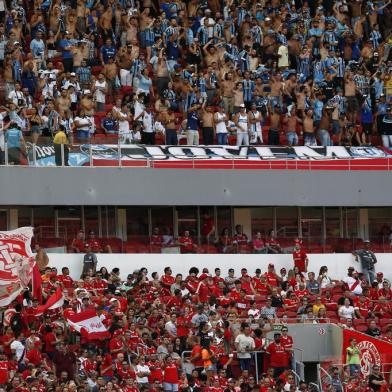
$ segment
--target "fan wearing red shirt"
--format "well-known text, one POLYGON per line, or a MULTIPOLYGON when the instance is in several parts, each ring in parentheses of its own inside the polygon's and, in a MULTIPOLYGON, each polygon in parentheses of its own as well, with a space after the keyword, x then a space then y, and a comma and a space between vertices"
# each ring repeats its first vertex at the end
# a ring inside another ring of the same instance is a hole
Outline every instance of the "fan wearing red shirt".
POLYGON ((299 285, 298 289, 294 291, 295 296, 300 300, 301 298, 305 296, 309 296, 310 295, 303 282, 300 282, 299 285))
POLYGON ((224 282, 224 278, 221 277, 221 269, 219 268, 215 268, 215 276, 213 278, 214 283, 218 286, 219 282, 224 282))
POLYGON ((210 237, 214 235, 215 231, 215 227, 213 219, 210 217, 208 213, 207 213, 203 215, 203 218, 201 232, 202 235, 205 239, 207 244, 208 243, 210 242, 210 237))
POLYGON ((113 336, 109 343, 109 350, 113 358, 116 358, 118 353, 121 353, 125 349, 123 340, 122 331, 123 330, 117 329, 113 334, 113 336))
POLYGON ((294 266, 298 268, 301 273, 307 272, 308 266, 309 260, 308 262, 308 257, 304 249, 302 249, 300 244, 301 243, 297 242, 296 243, 293 253, 294 266))
POLYGON ((160 228, 156 227, 154 229, 153 227, 153 232, 151 236, 150 243, 150 245, 157 246, 162 246, 163 242, 163 236, 159 233, 159 229, 160 228))
POLYGON ((99 295, 103 295, 105 290, 108 286, 107 282, 102 279, 102 274, 99 272, 96 273, 96 277, 94 280, 92 284, 94 291, 99 295))
POLYGON ((264 274, 267 284, 273 287, 278 287, 280 278, 278 276, 275 272, 274 265, 275 264, 270 263, 268 266, 268 271, 264 274))
POLYGON ((388 281, 385 281, 384 280, 382 289, 378 290, 377 294, 378 298, 383 298, 389 300, 391 300, 392 298, 392 291, 390 287, 390 285, 388 281))
POLYGON ((177 392, 178 390, 179 377, 178 372, 178 364, 177 364, 173 361, 172 357, 169 356, 166 360, 166 362, 164 368, 163 387, 165 391, 168 391, 177 392))
POLYGON ((170 289, 171 285, 175 283, 175 279, 172 275, 172 271, 170 267, 165 267, 164 271, 164 275, 162 275, 161 280, 160 279, 162 287, 165 289, 165 293, 167 292, 168 294, 166 295, 170 295, 170 289))
POLYGON ((132 378, 128 378, 127 377, 125 386, 122 386, 121 389, 122 392, 139 392, 139 390, 134 379, 132 378))
POLYGON ((11 370, 10 362, 8 360, 6 355, 2 354, 0 354, 0 385, 5 385, 10 379, 9 375, 9 371, 11 370))
POLYGON ((106 353, 103 359, 103 361, 101 365, 101 376, 113 377, 114 373, 113 366, 113 361, 112 357, 110 353, 106 353))
POLYGON ((244 232, 243 234, 242 226, 240 225, 236 225, 235 228, 235 233, 233 237, 233 243, 237 244, 237 246, 246 245, 248 242, 248 238, 246 234, 244 232))
POLYGON ((80 253, 84 251, 85 247, 85 242, 84 238, 85 238, 83 229, 78 231, 76 238, 73 239, 72 242, 70 246, 73 252, 76 253, 80 253))
POLYGON ((90 249, 95 253, 100 253, 103 251, 103 247, 101 242, 97 237, 96 239, 95 233, 94 231, 90 231, 88 235, 88 239, 86 240, 86 244, 88 244, 90 249))
POLYGON ((274 333, 274 341, 267 347, 266 351, 269 355, 270 362, 270 366, 274 369, 274 377, 276 378, 280 376, 283 372, 289 368, 289 358, 287 354, 286 350, 284 346, 281 342, 281 333, 274 333))
POLYGON ((288 328, 285 326, 284 326, 281 331, 282 335, 281 333, 280 341, 284 348, 285 348, 287 356, 288 356, 290 363, 293 353, 292 348, 293 350, 293 340, 292 336, 288 335, 288 328))
POLYGON ((161 385, 163 381, 163 370, 161 365, 162 365, 158 358, 158 356, 156 353, 150 355, 150 360, 146 363, 149 367, 150 371, 150 375, 148 376, 148 380, 151 385, 157 381, 155 380, 158 380, 158 384, 161 385))
POLYGON ((185 254, 190 253, 196 253, 196 247, 197 249, 196 243, 195 245, 191 236, 190 238, 190 232, 187 230, 185 230, 183 236, 180 237, 177 242, 180 247, 181 253, 185 254))
POLYGON ((200 281, 195 294, 199 295, 198 296, 198 302, 201 303, 207 303, 210 296, 210 291, 208 285, 208 280, 211 279, 212 281, 212 277, 206 274, 202 274, 201 276, 200 274, 200 281))
POLYGON ((73 280, 69 275, 70 272, 68 267, 63 267, 62 270, 62 275, 58 275, 57 277, 57 281, 61 282, 63 287, 68 289, 73 287, 73 280))

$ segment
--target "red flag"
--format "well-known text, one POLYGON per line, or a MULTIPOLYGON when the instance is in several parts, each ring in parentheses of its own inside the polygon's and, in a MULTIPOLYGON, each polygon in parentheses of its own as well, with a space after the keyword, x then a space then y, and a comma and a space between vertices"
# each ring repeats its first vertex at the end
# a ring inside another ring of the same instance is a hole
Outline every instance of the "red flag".
POLYGON ((95 310, 88 310, 83 312, 75 314, 76 313, 66 312, 64 315, 69 325, 79 332, 83 336, 89 340, 93 340, 109 338, 111 335, 110 333, 103 324, 102 321, 97 314, 95 310))
POLYGON ((361 352, 361 371, 364 377, 369 376, 372 366, 375 365, 381 366, 381 364, 389 364, 384 366, 384 371, 389 372, 391 367, 392 359, 392 344, 384 340, 378 339, 357 331, 347 329, 343 329, 342 363, 346 363, 346 348, 350 345, 349 338, 355 338, 357 342, 357 346, 361 352))
POLYGON ((33 269, 32 286, 32 290, 33 298, 37 298, 39 301, 39 303, 42 303, 42 289, 41 291, 42 280, 40 272, 37 264, 35 262, 33 269))
POLYGON ((62 292, 60 288, 57 288, 56 292, 50 297, 49 298, 44 305, 39 306, 36 310, 35 316, 39 316, 43 314, 46 310, 50 310, 58 308, 63 306, 64 302, 64 297, 62 292))
POLYGON ((35 259, 31 249, 31 240, 33 236, 33 228, 29 227, 24 227, 12 231, 0 232, 0 306, 6 306, 12 302, 30 283, 33 273, 33 268, 35 263, 35 259))

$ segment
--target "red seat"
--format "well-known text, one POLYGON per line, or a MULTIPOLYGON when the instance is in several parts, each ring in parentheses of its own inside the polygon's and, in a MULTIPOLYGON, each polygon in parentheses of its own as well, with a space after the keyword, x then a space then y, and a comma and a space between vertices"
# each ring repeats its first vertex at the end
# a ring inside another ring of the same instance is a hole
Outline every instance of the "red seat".
POLYGON ((361 325, 358 325, 354 328, 359 332, 365 332, 368 328, 368 326, 364 324, 359 324, 361 325))
POLYGON ((161 253, 161 248, 162 250, 161 246, 155 245, 149 245, 149 252, 152 253, 161 253))

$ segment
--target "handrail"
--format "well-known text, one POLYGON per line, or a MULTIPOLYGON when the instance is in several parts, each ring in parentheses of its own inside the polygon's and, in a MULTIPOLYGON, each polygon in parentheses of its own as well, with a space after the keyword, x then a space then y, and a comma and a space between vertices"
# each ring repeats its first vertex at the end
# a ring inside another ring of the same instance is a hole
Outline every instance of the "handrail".
MULTIPOLYGON (((212 169, 253 169, 276 170, 305 170, 309 171, 318 170, 346 170, 350 171, 363 170, 375 170, 392 171, 392 158, 389 156, 378 156, 372 157, 368 155, 364 157, 357 157, 351 156, 339 158, 322 157, 319 159, 303 159, 303 157, 296 158, 264 157, 255 158, 253 157, 234 156, 230 154, 221 154, 218 159, 200 158, 193 156, 183 156, 174 160, 157 158, 153 156, 140 157, 123 159, 121 150, 123 146, 118 143, 113 150, 113 156, 106 158, 104 166, 99 165, 99 163, 95 162, 92 144, 84 145, 88 150, 80 153, 85 155, 88 159, 87 165, 93 167, 129 167, 152 168, 167 168, 212 169)), ((39 166, 37 156, 37 148, 41 146, 31 143, 30 166, 39 166)), ((9 165, 9 154, 6 142, 5 145, 5 166, 9 165)), ((64 145, 60 148, 62 166, 64 166, 64 145)), ((52 148, 52 144, 42 146, 52 148)), ((71 147, 79 146, 76 144, 71 147)))

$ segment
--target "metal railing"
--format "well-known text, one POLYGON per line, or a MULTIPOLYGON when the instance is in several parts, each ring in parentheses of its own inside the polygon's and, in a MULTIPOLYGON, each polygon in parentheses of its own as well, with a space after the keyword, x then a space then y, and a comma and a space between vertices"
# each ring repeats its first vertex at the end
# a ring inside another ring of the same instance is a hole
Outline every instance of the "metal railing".
POLYGON ((193 156, 183 155, 177 159, 169 159, 162 153, 152 157, 135 145, 121 145, 77 144, 67 145, 61 144, 58 149, 52 144, 43 145, 28 143, 23 147, 12 149, 12 155, 5 142, 4 161, 0 163, 6 166, 13 165, 40 167, 45 166, 78 167, 132 167, 161 169, 165 168, 192 169, 249 169, 272 170, 304 170, 308 171, 327 170, 346 170, 350 171, 363 170, 388 171, 392 170, 392 157, 387 156, 370 158, 366 157, 329 158, 319 159, 262 158, 227 155, 221 155, 215 159, 206 159, 193 156), (137 149, 131 154, 126 153, 127 149, 137 149))

